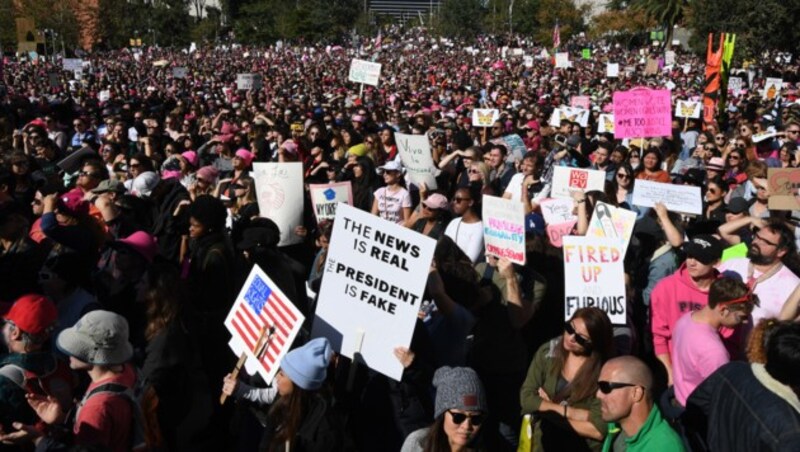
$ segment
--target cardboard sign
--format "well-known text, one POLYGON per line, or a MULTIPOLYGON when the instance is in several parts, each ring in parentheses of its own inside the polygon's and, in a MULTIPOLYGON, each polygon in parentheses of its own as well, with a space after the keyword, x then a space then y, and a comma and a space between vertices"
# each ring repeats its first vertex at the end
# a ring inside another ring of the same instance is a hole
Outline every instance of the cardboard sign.
POLYGON ((769 197, 768 206, 770 210, 800 210, 800 168, 768 168, 768 187, 769 197))
POLYGON ((332 220, 335 216, 336 208, 339 202, 353 206, 353 199, 351 182, 349 181, 326 184, 309 184, 309 192, 313 210, 317 223, 327 220, 332 220))
POLYGON ((520 202, 493 196, 483 195, 482 200, 482 213, 485 249, 485 254, 497 257, 506 257, 513 263, 524 265, 526 256, 525 249, 525 219, 524 206, 520 202))
POLYGON ((565 236, 563 242, 565 281, 565 320, 569 320, 578 309, 586 307, 596 307, 606 312, 613 325, 626 325, 626 296, 623 265, 624 253, 618 240, 604 238, 573 236, 565 236))
POLYGON ((579 108, 587 110, 591 108, 591 100, 590 96, 573 96, 570 100, 570 106, 579 108))
POLYGON ((558 198, 567 198, 571 197, 570 190, 578 189, 584 192, 591 191, 603 191, 605 186, 606 176, 606 171, 564 167, 558 166, 554 168, 551 196, 558 198))
POLYGON ((598 118, 598 133, 614 133, 614 114, 600 114, 598 118))
POLYGON ((619 77, 619 64, 617 63, 607 63, 606 72, 606 77, 609 78, 615 78, 619 77))
POLYGON ((472 113, 472 127, 491 127, 495 121, 499 120, 499 111, 496 109, 474 109, 472 113))
POLYGON ((174 67, 173 69, 172 67, 172 72, 173 78, 180 79, 185 79, 188 74, 188 68, 184 67, 174 67))
POLYGON ((279 246, 284 246, 302 242, 303 238, 298 236, 293 232, 296 226, 302 225, 303 205, 303 165, 299 162, 255 162, 252 174, 255 180, 257 199, 260 212, 260 216, 272 219, 279 227, 281 234, 279 246))
POLYGON ((615 138, 672 136, 671 114, 672 110, 669 90, 634 89, 629 91, 616 91, 613 95, 613 105, 615 121, 615 138))
POLYGON ((573 213, 574 209, 574 201, 570 198, 548 198, 541 201, 540 206, 542 214, 547 225, 553 225, 565 223, 570 221, 577 220, 577 216, 573 213))
POLYGON ((654 59, 649 58, 647 61, 644 73, 646 75, 654 75, 658 73, 658 61, 654 59))
POLYGON ((436 189, 437 186, 435 178, 438 171, 433 162, 429 140, 426 135, 414 135, 397 133, 395 136, 402 163, 406 169, 411 181, 417 185, 425 183, 428 189, 436 189))
POLYGON ((662 202, 670 211, 698 215, 702 215, 702 199, 700 187, 684 185, 678 185, 642 180, 637 180, 634 187, 632 202, 635 205, 645 207, 654 207, 655 203, 662 202))
POLYGON ((305 319, 303 315, 259 266, 255 265, 252 270, 227 316, 224 324, 233 337, 228 344, 237 356, 243 353, 247 354, 246 369, 251 374, 258 372, 267 384, 271 384, 280 367, 281 360, 290 349, 305 319), (261 356, 257 357, 255 347, 261 334, 262 329, 266 330, 266 337, 261 356))
POLYGON ((681 100, 676 101, 675 116, 681 118, 700 118, 702 110, 702 102, 693 102, 681 100))
POLYGON ((394 347, 410 345, 436 243, 433 239, 345 204, 339 204, 337 210, 312 331, 312 337, 327 337, 336 351, 398 381, 403 375, 403 365, 394 357, 394 347))
POLYGON ((596 205, 585 236, 590 237, 607 238, 620 240, 622 244, 622 251, 624 255, 630 242, 637 214, 633 211, 617 207, 599 201, 596 205))
POLYGON ((67 71, 71 71, 82 70, 83 66, 83 60, 79 58, 64 58, 62 61, 62 68, 67 71))
POLYGON ((577 219, 563 223, 552 225, 547 225, 546 229, 551 245, 557 248, 561 248, 563 245, 563 238, 572 234, 573 231, 577 222, 577 219))
POLYGON ((353 59, 349 71, 348 80, 354 82, 378 87, 381 70, 381 64, 363 60, 353 59))
POLYGON ((780 94, 783 82, 783 80, 779 78, 767 78, 762 92, 763 97, 768 100, 772 100, 776 98, 780 94))
POLYGON ((237 90, 242 90, 261 89, 263 84, 262 78, 260 74, 251 74, 237 74, 236 85, 237 83, 237 90))
POLYGON ((555 68, 570 68, 569 54, 566 52, 559 52, 555 54, 555 68))
POLYGON ((728 81, 728 85, 727 89, 733 93, 735 97, 736 96, 740 95, 743 89, 744 84, 743 83, 743 79, 740 77, 729 77, 728 81))

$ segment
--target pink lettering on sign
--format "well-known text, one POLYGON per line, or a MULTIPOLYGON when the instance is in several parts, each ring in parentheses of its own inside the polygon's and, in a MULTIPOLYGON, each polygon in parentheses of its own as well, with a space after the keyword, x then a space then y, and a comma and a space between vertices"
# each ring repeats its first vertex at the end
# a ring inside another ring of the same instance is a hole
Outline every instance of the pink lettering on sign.
POLYGON ((613 93, 614 120, 615 124, 614 135, 616 139, 630 138, 672 136, 671 119, 671 103, 669 90, 634 89, 629 91, 618 91, 613 93))
POLYGON ((546 229, 550 242, 554 247, 561 248, 563 245, 563 237, 571 234, 578 220, 570 220, 570 221, 563 223, 552 225, 547 225, 546 229))
POLYGON ((569 183, 569 187, 573 188, 577 188, 586 189, 588 182, 588 172, 584 171, 576 170, 571 170, 570 173, 569 183))

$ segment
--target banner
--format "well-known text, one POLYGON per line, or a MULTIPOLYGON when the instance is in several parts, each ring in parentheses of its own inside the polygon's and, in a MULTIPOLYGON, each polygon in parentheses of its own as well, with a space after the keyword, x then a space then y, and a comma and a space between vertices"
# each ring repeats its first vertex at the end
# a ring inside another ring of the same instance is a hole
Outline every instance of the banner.
POLYGON ((623 257, 627 250, 632 234, 637 215, 636 212, 622 208, 616 207, 610 204, 599 202, 595 206, 594 211, 585 236, 590 237, 618 239, 622 244, 623 257))
POLYGON ((394 348, 401 346, 409 348, 426 284, 436 241, 428 237, 345 204, 339 204, 337 210, 312 331, 312 337, 327 337, 336 351, 398 381, 402 378, 404 368, 394 355, 394 348))
POLYGON ((800 210, 800 168, 768 168, 768 186, 769 197, 768 206, 770 210, 800 210))
POLYGON ((766 82, 762 91, 762 97, 768 100, 772 100, 776 98, 780 93, 783 84, 783 80, 779 78, 766 78, 766 82))
POLYGON ((296 226, 302 225, 303 207, 303 167, 301 162, 287 162, 283 163, 271 162, 255 162, 252 174, 256 184, 256 192, 260 215, 274 221, 280 229, 281 235, 279 246, 291 245, 302 242, 303 238, 296 235, 294 231, 296 226))
POLYGON ((472 112, 472 127, 491 127, 495 121, 499 120, 499 111, 496 109, 474 109, 472 112))
POLYGON ((237 90, 241 90, 262 89, 262 78, 260 74, 251 74, 237 74, 236 85, 237 83, 237 90))
POLYGON ((615 123, 615 138, 660 137, 672 135, 671 113, 672 111, 670 94, 669 90, 634 89, 629 91, 616 91, 613 95, 613 104, 615 123))
POLYGON ((624 253, 618 240, 604 238, 573 236, 565 236, 563 240, 563 245, 565 280, 565 320, 569 320, 578 308, 595 307, 606 312, 613 325, 626 325, 626 296, 623 265, 624 253))
POLYGON ((603 191, 605 187, 606 175, 606 171, 564 167, 558 166, 554 168, 551 196, 558 198, 570 198, 570 189, 578 189, 584 192, 591 191, 603 191))
POLYGON ((699 102, 693 102, 682 100, 676 101, 675 116, 681 118, 694 118, 699 119, 701 115, 702 108, 702 104, 699 102))
POLYGON ((703 210, 701 191, 700 187, 685 185, 679 185, 642 180, 637 180, 634 187, 632 202, 635 205, 645 207, 654 207, 655 203, 662 202, 670 211, 697 215, 701 215, 703 210))
POLYGON ((435 190, 437 187, 435 176, 438 172, 433 162, 429 140, 426 135, 415 135, 396 133, 395 137, 402 163, 407 171, 411 181, 418 186, 424 182, 429 190, 435 190))
POLYGON ((615 78, 619 77, 619 64, 617 63, 607 63, 606 72, 606 77, 609 78, 615 78))
POLYGON ((309 184, 310 197, 315 217, 318 224, 324 220, 334 220, 337 204, 341 202, 353 206, 352 186, 350 181, 325 184, 309 184))
POLYGON ((598 118, 598 133, 614 133, 614 114, 600 114, 598 118))
POLYGON ((485 254, 497 257, 506 257, 513 263, 524 265, 526 256, 525 249, 525 219, 524 206, 520 202, 493 196, 486 195, 482 196, 482 217, 484 233, 485 254))
POLYGON ((713 33, 709 33, 708 37, 707 52, 707 59, 705 73, 705 82, 703 102, 704 107, 703 116, 704 123, 711 123, 715 120, 717 102, 719 97, 720 79, 720 75, 724 44, 724 34, 720 34, 718 47, 715 52, 713 48, 714 42, 713 37, 713 33))
POLYGON ((349 71, 348 80, 354 82, 378 87, 381 70, 381 64, 363 60, 353 59, 349 71))
POLYGON ((305 319, 302 314, 258 265, 255 265, 246 280, 224 323, 232 337, 229 345, 237 356, 243 353, 247 354, 246 369, 251 375, 258 372, 267 384, 271 384, 280 367, 281 360, 290 349, 305 319), (254 350, 263 330, 266 330, 263 350, 254 350))

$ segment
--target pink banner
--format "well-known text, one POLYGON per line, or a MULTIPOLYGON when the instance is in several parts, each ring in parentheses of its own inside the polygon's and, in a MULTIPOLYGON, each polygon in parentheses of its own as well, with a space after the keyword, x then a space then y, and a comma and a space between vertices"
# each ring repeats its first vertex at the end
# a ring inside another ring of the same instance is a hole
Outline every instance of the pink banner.
POLYGON ((615 125, 614 134, 616 139, 672 136, 671 121, 671 102, 669 90, 634 89, 626 92, 614 92, 613 99, 615 125))

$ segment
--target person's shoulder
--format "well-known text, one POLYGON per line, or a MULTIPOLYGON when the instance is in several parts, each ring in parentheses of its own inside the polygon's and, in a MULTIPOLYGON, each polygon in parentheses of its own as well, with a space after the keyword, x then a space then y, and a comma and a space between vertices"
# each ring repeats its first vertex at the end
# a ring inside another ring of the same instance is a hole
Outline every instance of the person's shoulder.
POLYGON ((413 452, 422 451, 424 447, 423 442, 427 436, 430 430, 429 426, 417 430, 409 434, 406 438, 401 448, 401 452, 413 452))

